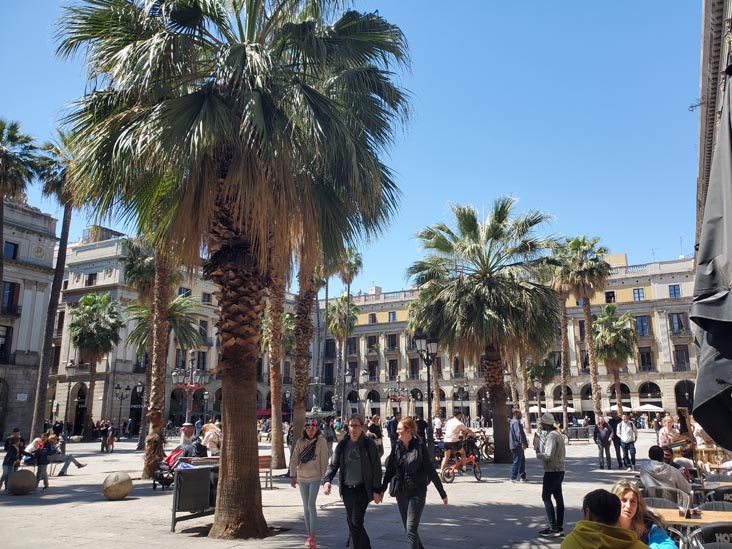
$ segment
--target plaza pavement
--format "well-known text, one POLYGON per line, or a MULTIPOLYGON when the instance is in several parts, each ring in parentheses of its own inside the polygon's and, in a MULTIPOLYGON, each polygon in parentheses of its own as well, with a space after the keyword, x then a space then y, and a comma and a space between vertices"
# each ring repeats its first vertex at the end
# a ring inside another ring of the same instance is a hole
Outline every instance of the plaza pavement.
MULTIPOLYGON (((140 480, 141 453, 135 451, 136 441, 117 441, 113 454, 99 454, 99 444, 68 444, 67 451, 89 465, 82 470, 70 465, 68 477, 50 477, 50 489, 23 496, 0 494, 0 547, 9 548, 49 545, 55 548, 79 547, 100 545, 106 549, 141 547, 232 548, 302 548, 306 536, 299 490, 290 487, 288 478, 275 477, 273 490, 262 490, 264 513, 268 524, 279 533, 263 540, 216 541, 205 537, 213 516, 203 517, 179 523, 174 534, 169 532, 173 491, 152 490, 150 481, 140 480), (135 480, 133 490, 124 501, 108 502, 101 493, 101 483, 110 472, 126 471, 135 480)), ((510 465, 482 464, 483 479, 479 484, 469 472, 446 487, 450 505, 443 506, 434 487, 429 488, 426 508, 422 518, 420 533, 425 547, 506 548, 558 548, 562 539, 543 540, 536 533, 547 525, 541 497, 541 467, 532 450, 527 450, 527 473, 530 481, 527 485, 509 482, 510 465)), ((601 487, 609 488, 617 478, 632 475, 624 471, 597 469, 596 446, 592 443, 576 441, 567 446, 567 471, 564 483, 564 495, 566 507, 565 532, 571 531, 580 514, 582 497, 589 491, 601 487)), ((366 518, 366 526, 374 549, 404 548, 406 544, 395 500, 387 496, 381 505, 370 505, 366 518)), ((318 541, 321 548, 342 548, 346 544, 347 532, 344 510, 334 486, 332 495, 318 497, 318 541)), ((656 443, 653 431, 639 431, 638 463, 646 457, 649 446, 656 443)), ((269 445, 260 445, 260 452, 269 453, 269 445)))

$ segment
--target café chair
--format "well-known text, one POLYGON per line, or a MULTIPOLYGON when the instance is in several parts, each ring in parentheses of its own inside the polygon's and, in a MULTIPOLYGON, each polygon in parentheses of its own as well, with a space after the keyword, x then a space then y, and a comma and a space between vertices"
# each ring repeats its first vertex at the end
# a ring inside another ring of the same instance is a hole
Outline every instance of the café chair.
POLYGON ((663 498, 675 502, 676 506, 680 508, 689 508, 690 504, 690 498, 689 494, 675 488, 661 487, 650 487, 646 489, 647 496, 646 499, 651 498, 663 498))
POLYGON ((668 499, 664 498, 654 497, 646 497, 645 501, 648 506, 652 508, 665 509, 677 509, 678 507, 677 503, 668 499))
POLYGON ((732 487, 720 487, 710 492, 708 496, 708 501, 719 501, 732 502, 732 487))
POLYGON ((732 511, 732 502, 720 501, 708 501, 701 504, 699 509, 703 510, 726 511, 732 511))
POLYGON ((723 474, 709 474, 705 476, 705 482, 732 482, 732 476, 723 474))

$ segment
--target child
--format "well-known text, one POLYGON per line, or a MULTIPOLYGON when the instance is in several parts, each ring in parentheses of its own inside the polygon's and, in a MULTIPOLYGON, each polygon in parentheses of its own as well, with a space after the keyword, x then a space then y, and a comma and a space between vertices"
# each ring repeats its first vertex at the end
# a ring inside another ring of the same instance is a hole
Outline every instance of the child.
POLYGON ((9 485, 10 479, 18 466, 22 455, 30 456, 30 454, 20 448, 21 440, 19 436, 12 436, 8 439, 8 443, 6 446, 6 454, 4 459, 2 468, 3 472, 0 481, 0 490, 4 482, 7 493, 9 493, 9 485))

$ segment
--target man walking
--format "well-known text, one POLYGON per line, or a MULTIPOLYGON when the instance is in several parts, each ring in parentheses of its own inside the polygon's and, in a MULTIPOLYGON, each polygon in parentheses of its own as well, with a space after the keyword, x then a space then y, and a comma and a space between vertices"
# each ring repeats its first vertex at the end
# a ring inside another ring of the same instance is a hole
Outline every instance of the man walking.
POLYGON ((621 444, 620 439, 617 435, 617 427, 621 422, 621 420, 616 409, 611 411, 611 416, 608 422, 613 434, 612 440, 618 465, 618 469, 623 468, 623 461, 621 455, 621 444))
POLYGON ((397 428, 398 424, 401 419, 401 412, 396 412, 394 416, 387 423, 386 427, 388 435, 390 440, 391 448, 394 448, 396 444, 398 436, 397 433, 397 428))
POLYGON ((371 549, 370 540, 364 527, 364 518, 369 501, 381 502, 380 490, 382 477, 381 464, 376 445, 373 439, 363 434, 364 420, 360 415, 352 415, 348 422, 348 434, 336 446, 331 461, 323 478, 325 495, 330 495, 333 478, 337 472, 340 492, 347 512, 347 520, 350 536, 349 549, 371 549))
POLYGON ((544 442, 543 452, 537 452, 537 457, 542 463, 544 470, 542 489, 542 498, 548 518, 549 527, 539 532, 540 537, 559 537, 564 535, 563 526, 565 508, 563 499, 562 484, 565 473, 565 450, 563 438, 555 428, 555 421, 552 413, 544 413, 540 420, 541 425, 548 433, 544 442), (556 511, 552 501, 552 496, 556 503, 556 511))
POLYGON ((525 449, 528 448, 528 444, 523 425, 521 421, 522 415, 521 410, 514 410, 512 419, 510 423, 509 446, 513 455, 513 462, 511 472, 511 481, 515 483, 518 479, 522 482, 526 482, 525 461, 525 449))
POLYGON ((623 414, 621 420, 616 429, 616 434, 619 439, 623 453, 623 466, 627 468, 628 471, 634 470, 636 465, 636 455, 635 442, 637 438, 637 430, 634 424, 629 419, 628 414, 623 414))
POLYGON ((610 471, 611 467, 610 446, 613 439, 613 433, 611 427, 606 422, 604 417, 600 416, 597 423, 594 428, 593 433, 593 438, 595 443, 598 447, 600 469, 604 469, 603 454, 604 453, 606 459, 607 469, 610 471))

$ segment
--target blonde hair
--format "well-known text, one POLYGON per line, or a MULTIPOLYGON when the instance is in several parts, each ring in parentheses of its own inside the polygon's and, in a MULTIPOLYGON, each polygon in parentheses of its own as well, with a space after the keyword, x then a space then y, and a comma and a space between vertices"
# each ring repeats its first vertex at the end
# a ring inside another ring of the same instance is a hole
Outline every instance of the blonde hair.
POLYGON ((418 432, 416 423, 411 417, 407 417, 400 420, 399 423, 401 423, 403 427, 406 427, 412 434, 413 438, 418 438, 418 432))
POLYGON ((612 487, 611 492, 619 497, 622 503, 622 497, 629 491, 633 492, 636 498, 638 504, 636 512, 631 521, 631 527, 640 539, 646 531, 650 527, 649 523, 658 525, 661 529, 664 527, 661 519, 649 508, 636 483, 626 480, 620 480, 612 487))

